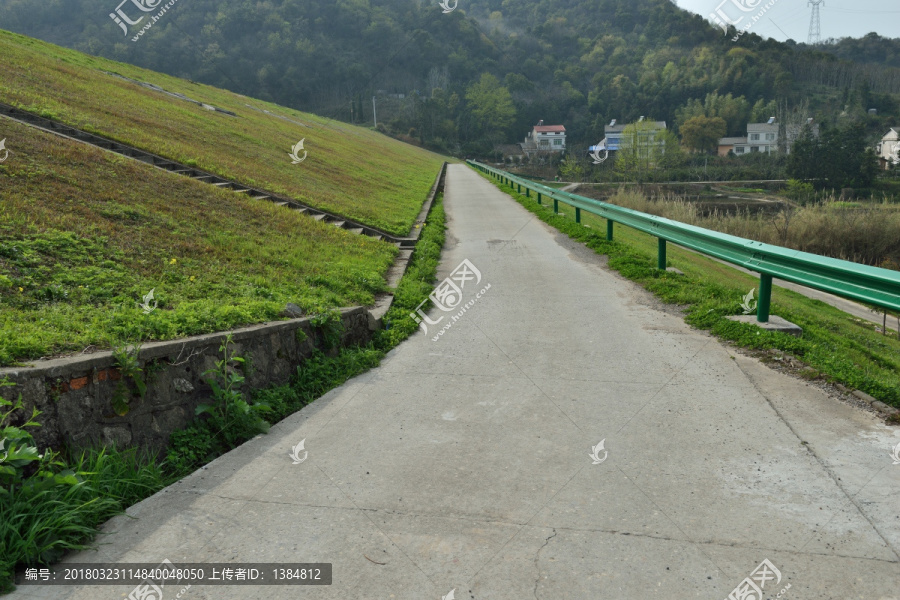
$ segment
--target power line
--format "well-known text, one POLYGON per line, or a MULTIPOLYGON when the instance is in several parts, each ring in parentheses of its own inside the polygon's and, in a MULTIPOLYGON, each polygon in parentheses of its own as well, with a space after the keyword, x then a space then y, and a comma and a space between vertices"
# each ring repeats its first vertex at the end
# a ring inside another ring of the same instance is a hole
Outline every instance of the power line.
POLYGON ((856 10, 840 8, 832 8, 833 11, 846 13, 851 14, 900 14, 900 10, 856 10))
POLYGON ((774 20, 771 19, 771 16, 769 19, 773 24, 777 28, 784 34, 786 38, 790 39, 790 37, 781 27, 777 25, 774 20))

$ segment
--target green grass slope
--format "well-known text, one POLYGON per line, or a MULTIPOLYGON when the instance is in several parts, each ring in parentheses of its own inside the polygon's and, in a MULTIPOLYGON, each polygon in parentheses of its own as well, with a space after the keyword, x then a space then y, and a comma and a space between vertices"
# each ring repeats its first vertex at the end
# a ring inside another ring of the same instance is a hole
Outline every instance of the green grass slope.
POLYGON ((286 302, 293 302, 308 311, 373 302, 374 294, 385 287, 383 277, 397 251, 391 244, 350 233, 264 201, 258 201, 150 167, 145 164, 6 120, 0 122, 0 139, 14 140, 14 151, 0 169, 0 365, 94 346, 106 347, 129 340, 169 339, 278 318, 286 302), (158 308, 147 315, 136 304, 153 288, 158 308))
MULTIPOLYGON (((0 117, 0 135, 10 154, 0 165, 0 367, 39 358, 138 341, 170 339, 275 319, 289 301, 310 313, 341 306, 370 304, 385 286, 384 277, 397 252, 393 245, 336 228, 265 201, 258 201, 0 117), (137 303, 153 289, 157 308, 146 315, 137 303)), ((414 220, 440 167, 440 157, 351 125, 332 128, 327 121, 255 101, 0 32, 0 52, 12 57, 0 74, 0 100, 57 117, 64 121, 179 160, 194 160, 200 168, 291 195, 312 204, 405 234, 414 220), (241 114, 232 118, 101 73, 101 69, 116 70, 241 114), (309 156, 302 164, 292 166, 287 150, 305 133, 309 156), (250 103, 309 124, 307 129, 238 104, 250 103)))
MULTIPOLYGON (((0 77, 0 101, 10 104, 232 179, 290 197, 402 236, 409 231, 443 158, 366 129, 299 112, 229 92, 101 58, 94 57, 26 37, 0 30, 0 56, 4 56, 0 77), (116 73, 236 113, 236 117, 208 110, 196 104, 124 80, 107 73, 116 73), (288 155, 292 146, 302 139, 308 155, 304 163, 293 165, 288 155)), ((14 152, 18 139, 8 136, 7 147, 14 152)))

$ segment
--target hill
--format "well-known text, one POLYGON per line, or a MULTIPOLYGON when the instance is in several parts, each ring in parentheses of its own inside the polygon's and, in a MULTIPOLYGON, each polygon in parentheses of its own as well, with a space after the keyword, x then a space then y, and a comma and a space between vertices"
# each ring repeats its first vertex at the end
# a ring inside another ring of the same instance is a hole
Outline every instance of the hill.
POLYGON ((881 64, 858 65, 820 51, 760 38, 751 32, 736 42, 702 18, 665 0, 469 0, 445 15, 436 3, 413 0, 286 0, 279 2, 249 2, 245 0, 194 0, 177 4, 141 35, 143 23, 122 29, 109 16, 111 8, 106 0, 73 0, 64 10, 59 4, 9 0, 0 9, 0 23, 13 30, 80 49, 348 121, 373 123, 372 97, 376 95, 377 121, 391 133, 459 154, 485 151, 499 141, 519 141, 537 120, 565 124, 574 144, 595 143, 608 120, 631 121, 642 115, 679 125, 689 102, 735 98, 737 111, 728 121, 729 135, 740 134, 748 118, 771 114, 776 106, 794 106, 809 101, 808 113, 825 123, 841 118, 865 118, 867 108, 879 106, 883 120, 867 124, 873 134, 900 116, 900 70, 881 64))
MULTIPOLYGON (((385 289, 384 276, 396 253, 394 245, 348 232, 272 204, 230 192, 0 117, 0 137, 9 153, 0 170, 0 366, 50 355, 144 339, 168 339, 274 319, 289 301, 309 312, 372 302, 375 293, 385 289), (146 315, 137 305, 152 288, 157 309, 146 315)), ((11 60, 0 74, 0 100, 162 155, 403 234, 409 231, 442 161, 438 156, 372 132, 233 94, 0 31, 0 53, 11 60), (215 111, 110 74, 154 84, 235 114, 215 111), (308 159, 294 166, 287 153, 305 135, 308 159)))
POLYGON ((829 39, 817 48, 822 51, 833 55, 839 58, 860 63, 871 63, 900 68, 900 38, 889 38, 883 37, 873 32, 859 39, 846 37, 837 39, 829 39))

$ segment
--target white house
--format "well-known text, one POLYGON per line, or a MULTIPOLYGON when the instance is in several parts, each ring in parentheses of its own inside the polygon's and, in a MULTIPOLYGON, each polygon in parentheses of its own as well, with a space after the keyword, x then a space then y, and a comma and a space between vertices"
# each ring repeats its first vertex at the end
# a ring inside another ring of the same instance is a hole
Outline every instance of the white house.
POLYGON ((900 129, 896 128, 892 128, 883 136, 881 141, 876 148, 880 159, 884 168, 887 169, 894 165, 900 164, 900 129))
MULTIPOLYGON (((779 150, 779 126, 774 116, 765 123, 747 123, 747 138, 722 138, 719 142, 719 154, 724 155, 732 150, 737 156, 755 152, 773 153, 779 150)), ((794 143, 803 131, 803 125, 789 124, 785 126, 786 139, 785 144, 785 150, 788 155, 794 143)), ((814 136, 818 137, 819 131, 818 124, 813 123, 813 119, 809 118, 806 123, 812 130, 814 136)))
POLYGON ((526 137, 522 147, 525 154, 530 156, 540 152, 564 152, 566 148, 566 131, 564 125, 544 125, 542 119, 526 137))
MULTIPOLYGON (((775 122, 775 118, 771 117, 767 123, 747 123, 747 138, 742 141, 735 140, 731 143, 734 154, 741 155, 753 152, 761 152, 770 153, 778 150, 778 130, 779 126, 775 122)), ((720 146, 724 145, 720 139, 720 146)))

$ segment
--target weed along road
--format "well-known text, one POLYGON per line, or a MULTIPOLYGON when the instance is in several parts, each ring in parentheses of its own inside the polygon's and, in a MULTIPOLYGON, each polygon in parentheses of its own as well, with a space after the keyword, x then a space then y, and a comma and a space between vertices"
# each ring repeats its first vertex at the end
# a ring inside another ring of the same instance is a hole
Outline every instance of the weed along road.
MULTIPOLYGON (((179 597, 189 599, 499 599, 672 599, 779 598, 795 600, 900 599, 900 465, 892 465, 890 450, 900 439, 873 416, 830 397, 818 387, 773 371, 686 324, 644 291, 605 268, 603 258, 559 235, 465 165, 450 165, 444 196, 449 228, 433 308, 420 314, 422 330, 393 351, 379 368, 357 377, 258 437, 108 523, 95 551, 67 557, 66 562, 142 563, 331 563, 333 582, 327 586, 194 585, 179 597)), ((133 591, 126 587, 22 586, 12 598, 126 598, 133 591)), ((165 600, 183 592, 167 585, 165 600)))

